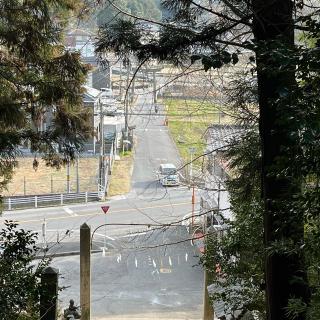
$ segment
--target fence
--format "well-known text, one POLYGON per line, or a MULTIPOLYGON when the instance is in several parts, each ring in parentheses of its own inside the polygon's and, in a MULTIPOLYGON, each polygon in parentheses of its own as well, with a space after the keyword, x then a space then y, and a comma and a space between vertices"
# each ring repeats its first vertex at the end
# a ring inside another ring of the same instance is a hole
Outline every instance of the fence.
POLYGON ((15 178, 13 183, 9 184, 8 190, 4 192, 4 197, 27 196, 37 194, 47 194, 68 193, 68 191, 75 193, 83 192, 88 191, 93 191, 97 190, 98 179, 95 175, 89 178, 81 178, 77 179, 73 177, 68 181, 67 174, 64 179, 55 177, 54 175, 48 175, 42 177, 38 179, 34 179, 29 177, 23 177, 15 178))
POLYGON ((3 204, 4 206, 4 210, 10 210, 32 208, 37 208, 42 207, 62 205, 70 203, 83 203, 81 202, 87 203, 87 202, 100 200, 104 195, 101 191, 96 192, 69 193, 45 195, 39 195, 23 197, 10 197, 4 198, 3 204))
POLYGON ((115 157, 115 145, 112 141, 110 144, 106 144, 107 154, 104 155, 102 159, 102 169, 103 174, 98 180, 95 175, 88 179, 80 178, 78 174, 75 180, 70 179, 70 167, 67 172, 66 179, 54 179, 52 174, 50 180, 48 177, 42 176, 41 181, 34 181, 31 177, 28 181, 25 176, 21 182, 17 181, 15 189, 9 188, 9 192, 5 195, 3 203, 4 207, 3 210, 9 210, 44 207, 62 205, 69 203, 77 203, 101 200, 105 198, 109 183, 109 176, 111 173, 115 157), (83 190, 99 190, 94 192, 90 191, 80 192, 81 188, 83 190), (60 189, 55 191, 55 184, 60 189), (32 193, 33 195, 27 196, 28 193, 32 193))

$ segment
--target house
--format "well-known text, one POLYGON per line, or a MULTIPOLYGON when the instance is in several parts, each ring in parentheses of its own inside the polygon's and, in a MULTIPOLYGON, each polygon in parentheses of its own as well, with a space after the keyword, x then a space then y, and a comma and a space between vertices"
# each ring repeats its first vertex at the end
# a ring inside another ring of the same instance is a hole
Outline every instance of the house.
MULTIPOLYGON (((235 219, 230 208, 230 203, 228 191, 226 189, 226 182, 232 173, 229 164, 224 155, 228 148, 245 133, 245 129, 241 126, 235 125, 214 124, 208 128, 205 136, 207 145, 205 153, 206 157, 205 166, 203 170, 205 177, 205 187, 201 194, 200 209, 202 213, 207 213, 207 230, 213 232, 217 232, 222 236, 224 231, 229 227, 225 220, 231 221, 235 219)), ((221 300, 213 300, 213 307, 215 315, 215 319, 227 320, 237 318, 241 316, 241 319, 252 320, 258 319, 256 313, 243 310, 233 310, 229 304, 221 300)), ((223 294, 226 288, 222 285, 215 283, 207 287, 209 295, 219 294, 223 294)), ((227 287, 228 292, 232 291, 231 295, 236 299, 240 285, 235 284, 233 287, 227 287)))
POLYGON ((103 65, 99 63, 94 51, 94 44, 95 34, 89 31, 81 29, 72 29, 67 32, 65 38, 65 44, 68 50, 73 51, 79 51, 83 62, 90 65, 91 69, 89 73, 88 72, 87 85, 99 90, 105 87, 111 88, 111 72, 110 65, 107 60, 103 65))
MULTIPOLYGON (((92 126, 94 129, 94 135, 91 141, 87 142, 84 147, 86 152, 96 154, 100 152, 101 128, 100 122, 102 117, 100 115, 102 111, 103 117, 103 131, 105 142, 106 149, 108 146, 108 142, 116 140, 115 148, 119 148, 120 144, 121 133, 125 123, 124 116, 123 112, 119 112, 118 107, 118 103, 115 99, 111 98, 105 98, 102 91, 85 85, 85 91, 83 95, 83 100, 84 106, 90 109, 92 114, 92 126)), ((106 152, 109 150, 105 150, 106 152)))
POLYGON ((226 189, 226 181, 230 172, 227 162, 223 155, 229 146, 244 133, 243 127, 238 125, 220 124, 216 124, 209 127, 205 135, 206 140, 205 161, 205 166, 203 169, 205 180, 205 186, 200 195, 200 209, 201 213, 207 212, 207 223, 209 228, 218 231, 225 228, 224 219, 233 221, 233 215, 230 209, 229 195, 226 189))

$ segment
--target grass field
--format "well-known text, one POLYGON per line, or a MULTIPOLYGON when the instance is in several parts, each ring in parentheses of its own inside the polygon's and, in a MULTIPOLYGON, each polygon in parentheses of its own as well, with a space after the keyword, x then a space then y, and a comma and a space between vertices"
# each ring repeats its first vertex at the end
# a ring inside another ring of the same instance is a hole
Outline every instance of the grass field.
POLYGON ((125 154, 121 156, 120 160, 115 161, 111 177, 109 189, 108 196, 112 196, 124 194, 128 193, 130 191, 131 183, 131 177, 133 162, 133 156, 132 152, 125 152, 125 154))
MULTIPOLYGON (((3 194, 4 196, 41 194, 67 192, 67 168, 63 167, 59 170, 48 167, 47 168, 41 160, 38 168, 36 171, 32 168, 33 158, 18 158, 19 166, 15 169, 15 173, 11 182, 8 187, 8 190, 3 194)), ((79 169, 80 191, 97 191, 98 158, 89 157, 91 158, 79 158, 79 169)), ((70 171, 71 192, 76 192, 76 166, 71 164, 70 171)))
MULTIPOLYGON (((206 147, 205 138, 204 136, 208 126, 214 123, 231 123, 232 119, 228 116, 222 114, 216 106, 212 104, 200 101, 179 99, 164 99, 164 103, 167 109, 168 121, 168 125, 171 133, 181 155, 185 163, 189 162, 191 157, 190 154, 190 148, 195 148, 195 153, 192 158, 195 158, 203 154, 206 147)), ((202 157, 193 162, 195 170, 199 169, 200 171, 203 159, 202 157)))

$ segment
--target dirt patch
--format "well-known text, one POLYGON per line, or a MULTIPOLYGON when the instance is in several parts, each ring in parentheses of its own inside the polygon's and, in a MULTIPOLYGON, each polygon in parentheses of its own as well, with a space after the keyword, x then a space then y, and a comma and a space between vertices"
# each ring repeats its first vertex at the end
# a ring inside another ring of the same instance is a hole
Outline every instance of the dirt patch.
MULTIPOLYGON (((59 170, 45 166, 44 162, 40 161, 37 170, 33 170, 33 158, 18 158, 19 165, 15 170, 13 178, 8 187, 8 190, 3 193, 4 196, 41 194, 54 193, 67 192, 67 168, 63 167, 59 170)), ((89 158, 79 158, 79 174, 80 192, 91 191, 97 191, 98 158, 91 157, 89 158)), ((70 180, 71 192, 76 192, 77 183, 76 172, 76 164, 70 164, 70 180)))
POLYGON ((130 191, 131 183, 131 179, 133 163, 133 156, 132 152, 126 152, 120 159, 115 161, 111 177, 109 189, 108 196, 112 196, 125 194, 130 191))

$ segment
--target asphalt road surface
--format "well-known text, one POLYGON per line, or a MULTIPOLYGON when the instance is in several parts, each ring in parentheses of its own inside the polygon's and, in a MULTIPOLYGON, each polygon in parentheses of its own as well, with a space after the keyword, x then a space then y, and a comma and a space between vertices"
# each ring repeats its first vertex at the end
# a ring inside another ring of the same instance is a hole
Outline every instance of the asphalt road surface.
MULTIPOLYGON (((50 253, 77 252, 79 248, 79 233, 80 225, 86 222, 95 233, 93 237, 94 249, 99 250, 106 245, 107 253, 103 256, 101 252, 92 254, 92 319, 202 319, 203 275, 202 269, 198 264, 199 260, 197 250, 191 244, 185 227, 181 226, 181 219, 191 211, 191 193, 186 186, 163 188, 156 179, 156 171, 160 163, 171 162, 179 167, 181 163, 176 148, 171 139, 163 117, 157 115, 151 102, 151 95, 140 95, 133 113, 150 113, 150 115, 134 116, 130 117, 130 125, 136 124, 135 134, 136 138, 135 159, 132 177, 132 188, 129 194, 109 199, 104 202, 73 205, 61 207, 34 209, 6 212, 0 218, 0 228, 6 219, 17 220, 22 228, 38 231, 40 245, 50 247, 50 253), (108 213, 104 215, 101 208, 104 204, 110 206, 108 213), (164 228, 160 225, 172 223, 170 227, 164 228), (106 222, 107 226, 99 227, 106 222)), ((60 286, 66 287, 59 295, 61 308, 66 307, 71 297, 79 304, 79 255, 55 257, 52 264, 60 270, 60 286)), ((159 113, 164 113, 160 108, 159 113)))

